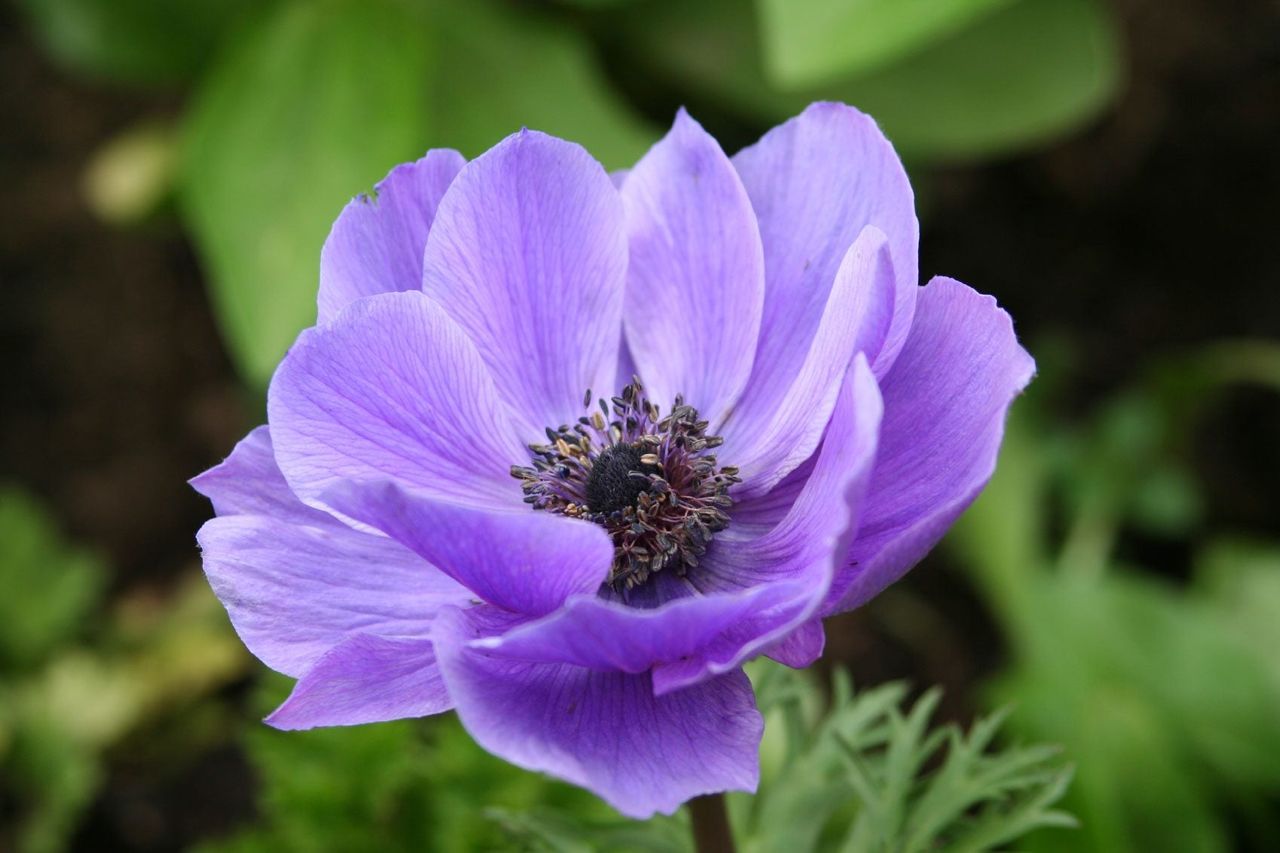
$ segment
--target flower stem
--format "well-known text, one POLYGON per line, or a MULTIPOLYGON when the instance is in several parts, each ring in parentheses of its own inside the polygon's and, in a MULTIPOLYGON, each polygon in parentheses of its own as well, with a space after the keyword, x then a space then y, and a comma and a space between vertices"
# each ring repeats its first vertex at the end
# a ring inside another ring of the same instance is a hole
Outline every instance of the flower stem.
POLYGON ((712 794, 697 797, 689 801, 687 805, 692 821, 692 832, 697 853, 734 853, 735 849, 732 832, 729 822, 723 794, 712 794))

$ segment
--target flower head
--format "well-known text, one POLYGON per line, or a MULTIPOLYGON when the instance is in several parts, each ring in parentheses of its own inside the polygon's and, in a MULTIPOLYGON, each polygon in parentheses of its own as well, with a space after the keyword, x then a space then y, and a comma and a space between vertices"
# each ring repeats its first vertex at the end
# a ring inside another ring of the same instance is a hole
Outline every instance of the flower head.
POLYGON ((580 146, 524 130, 472 161, 440 149, 390 172, 373 198, 355 199, 337 220, 322 253, 318 324, 301 335, 272 378, 267 425, 249 434, 226 461, 193 481, 218 512, 199 532, 207 574, 247 646, 268 665, 299 680, 291 696, 267 721, 286 730, 427 715, 454 708, 479 744, 510 761, 590 788, 629 816, 671 811, 695 794, 756 787, 762 722, 741 664, 760 654, 803 667, 822 654, 822 617, 861 605, 919 561, 992 474, 1007 408, 1034 368, 996 302, 949 278, 917 287, 917 225, 909 183, 893 150, 869 118, 842 104, 816 104, 731 159, 686 113, 630 172, 610 178, 580 146))

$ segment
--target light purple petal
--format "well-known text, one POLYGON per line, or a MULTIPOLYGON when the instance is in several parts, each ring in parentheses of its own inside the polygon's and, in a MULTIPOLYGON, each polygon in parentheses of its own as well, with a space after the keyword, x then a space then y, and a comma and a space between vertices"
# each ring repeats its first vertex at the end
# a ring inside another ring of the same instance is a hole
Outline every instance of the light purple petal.
POLYGON ((211 500, 217 515, 264 515, 301 524, 325 524, 333 520, 327 514, 303 504, 292 492, 276 464, 268 426, 256 427, 238 443, 226 460, 192 479, 190 483, 198 492, 211 500))
POLYGON ((629 174, 621 193, 626 211, 630 254, 624 316, 625 336, 652 399, 668 412, 677 393, 716 425, 740 395, 750 374, 764 300, 764 263, 758 227, 741 180, 715 140, 681 109, 670 132, 645 155, 629 174))
POLYGON ((303 526, 286 519, 268 516, 232 515, 207 521, 196 536, 203 553, 204 568, 213 589, 226 608, 235 629, 251 652, 274 670, 296 677, 306 671, 321 655, 352 633, 371 633, 386 636, 426 637, 433 617, 443 605, 464 603, 470 599, 468 591, 391 539, 355 531, 326 516, 316 526, 303 526))
POLYGON ((789 601, 756 613, 732 626, 694 655, 657 665, 653 672, 655 690, 662 694, 731 670, 752 657, 766 652, 818 612, 859 524, 877 450, 883 409, 876 381, 861 353, 849 370, 814 469, 787 516, 769 532, 754 538, 738 538, 731 527, 718 536, 699 568, 699 577, 705 589, 728 590, 775 584, 795 591, 789 601))
POLYGON ((454 610, 442 617, 436 649, 444 679, 463 725, 482 747, 518 766, 547 773, 593 791, 626 816, 643 819, 657 812, 672 813, 685 801, 697 795, 728 790, 754 791, 758 782, 758 749, 764 726, 747 679, 740 670, 675 693, 655 698, 649 674, 606 673, 562 664, 532 664, 500 659, 470 647, 470 643, 495 629, 476 614, 454 610))
POLYGON ((279 367, 269 388, 268 411, 277 462, 295 494, 307 503, 324 509, 320 494, 342 480, 365 482, 392 480, 434 496, 474 505, 520 506, 520 490, 508 469, 529 457, 483 364, 465 333, 422 293, 406 292, 369 297, 351 305, 329 325, 304 331, 279 367))
POLYGON ((510 510, 492 511, 461 506, 402 489, 392 483, 340 483, 323 495, 323 499, 343 514, 386 533, 474 592, 479 598, 510 611, 539 617, 561 606, 570 595, 595 592, 607 577, 615 548, 603 527, 563 516, 534 511, 520 505, 510 510))
POLYGON ((439 206, 424 255, 424 288, 466 331, 490 369, 499 392, 525 420, 525 441, 537 440, 545 427, 573 421, 581 412, 585 390, 611 395, 619 346, 627 254, 621 199, 605 171, 582 147, 533 131, 520 131, 464 167, 439 206))
POLYGON ((321 252, 320 283, 318 295, 318 322, 322 324, 331 320, 347 305, 360 298, 387 292, 421 289, 423 251, 437 206, 449 186, 466 161, 457 151, 436 148, 417 161, 396 166, 376 187, 373 197, 360 195, 348 204, 334 224, 321 252))
POLYGON ((803 624, 777 643, 769 647, 767 651, 768 657, 787 666, 798 669, 807 667, 816 661, 822 654, 825 644, 825 634, 821 620, 816 618, 803 624))
POLYGON ((881 315, 867 307, 876 305, 877 295, 886 293, 894 275, 884 235, 875 227, 867 227, 849 249, 835 277, 835 284, 800 370, 778 398, 773 398, 753 387, 749 388, 722 430, 725 443, 720 457, 741 469, 743 481, 734 491, 735 499, 747 499, 767 493, 791 471, 811 456, 821 439, 852 358, 861 342, 876 339, 881 315))
POLYGON ((867 354, 877 378, 885 375, 909 330, 918 281, 918 229, 911 187, 897 155, 871 118, 841 103, 816 103, 733 158, 755 210, 764 246, 767 288, 756 369, 748 387, 768 399, 779 399, 802 367, 810 342, 818 330, 830 290, 846 250, 868 224, 886 233, 896 281, 896 306, 881 352, 867 354))
POLYGON ((895 581, 931 549, 951 524, 981 491, 993 472, 1009 405, 1034 374, 1034 361, 1018 343, 1009 316, 989 298, 952 279, 936 278, 922 291, 911 335, 882 387, 885 405, 883 438, 862 523, 845 567, 833 588, 826 612, 836 612, 857 607, 895 581))
POLYGON ((452 704, 441 677, 431 642, 424 639, 385 638, 358 633, 350 637, 324 655, 298 682, 285 702, 265 720, 275 728, 286 730, 308 729, 323 726, 345 726, 432 715, 451 709, 452 704))

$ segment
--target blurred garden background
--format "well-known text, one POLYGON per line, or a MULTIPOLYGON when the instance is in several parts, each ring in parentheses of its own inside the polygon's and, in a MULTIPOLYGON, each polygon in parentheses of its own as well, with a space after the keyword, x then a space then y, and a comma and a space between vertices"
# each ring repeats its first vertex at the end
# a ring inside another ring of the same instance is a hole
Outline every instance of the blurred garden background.
MULTIPOLYGON (((875 115, 906 161, 918 195, 923 277, 945 272, 999 298, 1039 364, 1040 376, 1015 408, 997 480, 935 554, 878 600, 830 624, 823 674, 783 686, 838 710, 847 672, 858 691, 903 681, 880 698, 909 704, 935 684, 944 688, 934 721, 965 725, 1007 707, 999 743, 1061 746, 1053 807, 1074 814, 1079 828, 1041 828, 1017 842, 1027 850, 1212 851, 1280 849, 1280 7, 1272 0, 7 0, 0 8, 0 626, 0 851, 687 849, 682 817, 630 828, 591 796, 505 766, 473 745, 452 717, 300 734, 273 732, 258 721, 289 686, 247 655, 202 577, 193 533, 211 509, 184 481, 220 459, 263 416, 265 381, 290 340, 313 319, 320 244, 345 201, 429 147, 454 146, 471 157, 525 124, 582 142, 611 169, 633 163, 684 104, 732 153, 816 98, 846 101, 875 115)), ((857 782, 826 768, 792 783, 766 740, 765 771, 796 802, 730 803, 753 851, 805 848, 784 830, 789 814, 825 827, 816 849, 840 849, 838 824, 872 808, 857 782)))

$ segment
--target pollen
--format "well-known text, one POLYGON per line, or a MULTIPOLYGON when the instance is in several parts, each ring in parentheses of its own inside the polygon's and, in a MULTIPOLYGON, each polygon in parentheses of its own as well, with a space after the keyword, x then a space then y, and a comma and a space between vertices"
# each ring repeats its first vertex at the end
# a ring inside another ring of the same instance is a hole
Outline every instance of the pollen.
POLYGON ((616 396, 597 400, 598 410, 591 411, 592 395, 588 390, 583 402, 587 412, 575 424, 546 429, 547 444, 530 444, 531 466, 513 466, 510 473, 521 481, 526 503, 536 510, 553 512, 598 523, 608 531, 616 549, 608 583, 621 593, 644 584, 658 572, 669 571, 683 577, 696 568, 716 533, 728 526, 729 488, 740 481, 736 467, 720 466, 713 451, 723 440, 706 432, 709 424, 678 395, 666 416, 647 398, 637 377, 616 396))

